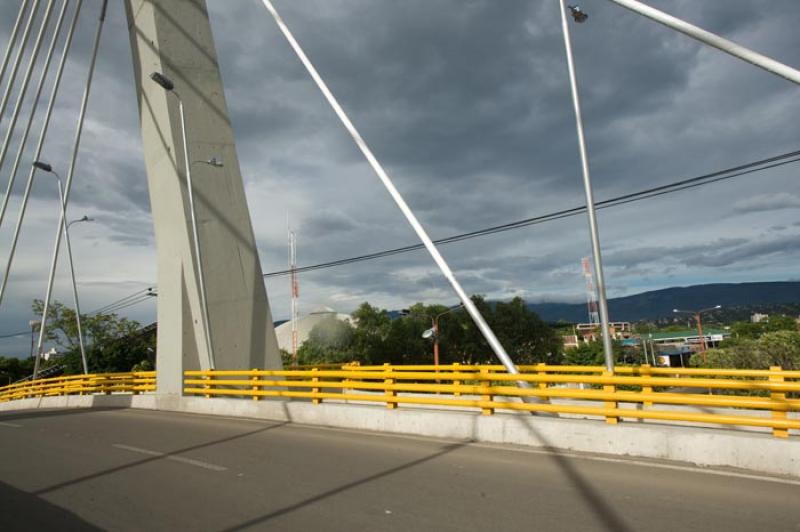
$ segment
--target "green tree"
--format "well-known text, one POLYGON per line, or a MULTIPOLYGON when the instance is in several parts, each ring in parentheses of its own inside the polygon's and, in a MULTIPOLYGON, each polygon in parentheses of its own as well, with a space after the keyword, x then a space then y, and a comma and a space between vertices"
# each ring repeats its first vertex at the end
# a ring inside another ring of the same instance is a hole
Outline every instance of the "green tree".
MULTIPOLYGON (((155 348, 155 330, 143 329, 137 321, 111 314, 82 315, 81 320, 89 372, 130 372, 134 366, 150 359, 155 348)), ((46 333, 46 340, 60 346, 63 356, 60 362, 66 366, 65 372, 69 374, 79 373, 83 371, 79 345, 75 311, 55 300, 48 309, 48 323, 46 333)), ((40 300, 34 300, 32 308, 35 315, 41 315, 44 303, 40 300)))
MULTIPOLYGON (((591 342, 581 343, 578 347, 565 350, 564 360, 565 364, 572 365, 605 365, 605 358, 603 344, 599 339, 591 342)), ((616 364, 632 364, 641 363, 641 358, 635 359, 623 348, 621 342, 614 340, 612 343, 612 350, 616 364)))
POLYGON ((762 334, 758 339, 745 338, 717 349, 711 349, 707 351, 705 363, 701 354, 696 354, 691 357, 690 364, 696 367, 705 367, 725 369, 767 369, 772 366, 779 366, 787 370, 800 370, 800 332, 794 331, 775 331, 762 334))
POLYGON ((27 357, 23 359, 12 357, 0 357, 0 386, 4 386, 10 382, 11 383, 31 375, 33 371, 33 360, 27 357))

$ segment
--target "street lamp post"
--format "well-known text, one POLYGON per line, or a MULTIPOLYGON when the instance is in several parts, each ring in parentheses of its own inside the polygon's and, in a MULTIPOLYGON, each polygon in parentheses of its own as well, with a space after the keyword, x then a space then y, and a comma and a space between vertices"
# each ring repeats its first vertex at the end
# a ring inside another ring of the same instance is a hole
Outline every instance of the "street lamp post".
POLYGON ((448 314, 463 307, 464 306, 460 304, 441 313, 433 317, 432 318, 432 328, 423 332, 422 337, 427 339, 429 338, 433 340, 433 349, 434 365, 439 366, 439 319, 443 316, 448 314))
POLYGON ((608 372, 614 372, 614 362, 605 285, 598 228, 591 181, 589 164, 583 126, 580 101, 577 84, 577 79, 572 50, 567 13, 567 8, 576 23, 584 23, 589 16, 577 6, 566 6, 565 0, 559 0, 563 33, 568 67, 569 78, 576 121, 576 125, 583 177, 583 181, 590 233, 597 292, 603 345, 606 368, 608 372))
POLYGON ((680 314, 687 314, 694 315, 698 331, 698 336, 700 340, 701 352, 704 364, 707 362, 707 356, 706 352, 707 348, 704 334, 703 333, 701 318, 701 314, 710 311, 720 309, 722 305, 716 305, 716 306, 698 310, 687 310, 673 309, 673 313, 680 314))
MULTIPOLYGON (((160 72, 153 72, 150 77, 156 83, 169 93, 175 96, 178 102, 184 157, 184 162, 187 185, 195 260, 195 264, 199 279, 199 288, 204 326, 207 346, 208 365, 211 370, 215 369, 215 360, 213 348, 209 314, 201 252, 199 241, 194 200, 193 185, 191 173, 191 168, 194 163, 190 163, 184 107, 183 100, 174 88, 174 83, 160 72)), ((205 161, 194 161, 205 163, 218 168, 223 164, 215 158, 205 161)))
MULTIPOLYGON (((90 222, 94 220, 84 215, 82 218, 73 220, 65 224, 64 229, 64 237, 67 250, 72 284, 73 297, 75 308, 77 330, 83 370, 84 374, 88 374, 88 366, 82 330, 81 314, 71 244, 69 233, 69 227, 75 223, 90 222)), ((64 199, 62 180, 58 173, 53 170, 52 166, 47 163, 40 161, 33 162, 34 167, 52 175, 57 180, 61 210, 61 214, 64 220, 66 220, 66 207, 64 199)), ((52 289, 52 283, 48 288, 48 294, 52 289)))

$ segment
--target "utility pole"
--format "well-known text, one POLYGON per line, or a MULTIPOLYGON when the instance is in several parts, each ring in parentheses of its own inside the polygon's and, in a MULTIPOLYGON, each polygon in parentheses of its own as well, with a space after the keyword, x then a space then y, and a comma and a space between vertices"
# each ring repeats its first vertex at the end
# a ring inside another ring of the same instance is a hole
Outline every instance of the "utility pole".
POLYGON ((299 308, 298 304, 299 294, 299 281, 296 270, 296 237, 295 232, 290 229, 287 215, 288 251, 288 265, 290 270, 291 296, 291 335, 292 361, 293 365, 297 365, 298 355, 298 328, 299 308))

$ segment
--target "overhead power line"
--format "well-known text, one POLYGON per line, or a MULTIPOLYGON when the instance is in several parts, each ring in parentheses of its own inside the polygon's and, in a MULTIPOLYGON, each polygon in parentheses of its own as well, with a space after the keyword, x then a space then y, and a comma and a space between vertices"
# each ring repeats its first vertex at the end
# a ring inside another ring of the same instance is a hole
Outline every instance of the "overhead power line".
MULTIPOLYGON (((152 299, 157 296, 157 292, 153 286, 140 290, 112 302, 104 306, 94 310, 86 314, 82 314, 82 316, 91 316, 103 313, 108 314, 133 306, 152 299)), ((13 333, 9 333, 0 335, 0 339, 4 339, 31 334, 30 328, 26 330, 13 333)))
MULTIPOLYGON (((800 150, 799 150, 723 170, 682 180, 605 200, 597 203, 596 208, 602 209, 626 204, 705 185, 789 164, 800 161, 800 150)), ((585 213, 585 206, 579 206, 517 221, 447 237, 434 241, 437 244, 446 244, 548 222, 585 213)), ((423 249, 423 244, 416 244, 358 256, 297 268, 296 272, 300 273, 376 259, 423 249)), ((157 293, 155 287, 149 287, 134 292, 88 313, 87 315, 116 312, 152 299, 157 293)), ((291 274, 291 269, 266 273, 263 277, 276 277, 291 274)), ((0 339, 31 334, 30 330, 0 335, 0 339)))
MULTIPOLYGON (((706 185, 744 175, 750 174, 800 161, 800 150, 797 150, 746 164, 722 170, 611 198, 595 204, 597 209, 609 208, 706 185)), ((447 244, 503 232, 579 215, 586 211, 586 206, 578 206, 542 215, 434 240, 435 244, 447 244)), ((416 244, 297 268, 294 272, 301 273, 341 266, 416 251, 424 248, 423 244, 416 244)), ((265 278, 289 275, 292 270, 281 270, 264 274, 265 278)))

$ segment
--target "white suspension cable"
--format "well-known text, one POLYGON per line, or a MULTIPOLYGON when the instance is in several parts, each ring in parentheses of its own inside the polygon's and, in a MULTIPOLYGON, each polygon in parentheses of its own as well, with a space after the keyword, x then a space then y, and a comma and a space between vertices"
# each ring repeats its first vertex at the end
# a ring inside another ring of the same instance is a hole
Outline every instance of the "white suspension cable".
POLYGON ((610 1, 697 40, 743 60, 765 70, 800 85, 800 71, 706 30, 636 0, 608 0, 610 1))
POLYGON ((85 87, 82 99, 76 133, 73 145, 71 158, 64 191, 64 206, 61 210, 51 262, 46 296, 44 300, 44 305, 35 357, 33 380, 37 377, 47 325, 47 316, 52 293, 52 288, 58 260, 58 253, 66 221, 66 208, 68 204, 81 137, 89 97, 95 68, 100 39, 106 15, 108 0, 103 0, 98 23, 95 34, 90 63, 85 87))
POLYGON ((30 0, 23 0, 20 6, 17 18, 13 27, 5 53, 2 61, 2 65, 0 65, 0 83, 5 75, 6 71, 11 55, 16 44, 16 42, 24 15, 30 0))
MULTIPOLYGON (((465 308, 496 355, 509 373, 516 374, 518 370, 500 342, 473 302, 463 289, 446 262, 395 186, 386 172, 319 74, 298 43, 270 0, 262 0, 265 7, 272 16, 291 47, 305 67, 320 90, 370 165, 408 221, 463 304, 465 308)), ((520 386, 530 387, 527 383, 519 382, 520 386)))
POLYGON ((15 57, 3 97, 0 101, 0 120, 4 114, 10 97, 13 91, 13 87, 16 80, 16 76, 25 51, 40 2, 40 0, 35 0, 31 9, 16 56, 15 57))
MULTIPOLYGON (((60 86, 62 76, 78 20, 83 0, 77 0, 75 4, 75 10, 67 36, 63 45, 63 49, 50 95, 47 109, 45 113, 33 159, 34 161, 39 160, 46 137, 60 86)), ((28 176, 16 223, 11 246, 0 286, 0 306, 5 294, 14 257, 32 188, 35 172, 35 168, 31 166, 28 176)))
MULTIPOLYGON (((2 169, 15 128, 20 113, 23 106, 29 83, 41 48, 50 19, 54 5, 54 0, 49 0, 42 21, 40 28, 35 41, 23 79, 22 84, 17 93, 17 99, 0 152, 0 169, 2 169)), ((0 228, 3 221, 12 190, 15 176, 13 171, 9 178, 5 194, 0 205, 0 228)), ((31 109, 31 117, 35 112, 35 104, 31 109)), ((24 141, 19 144, 24 147, 24 141)))

